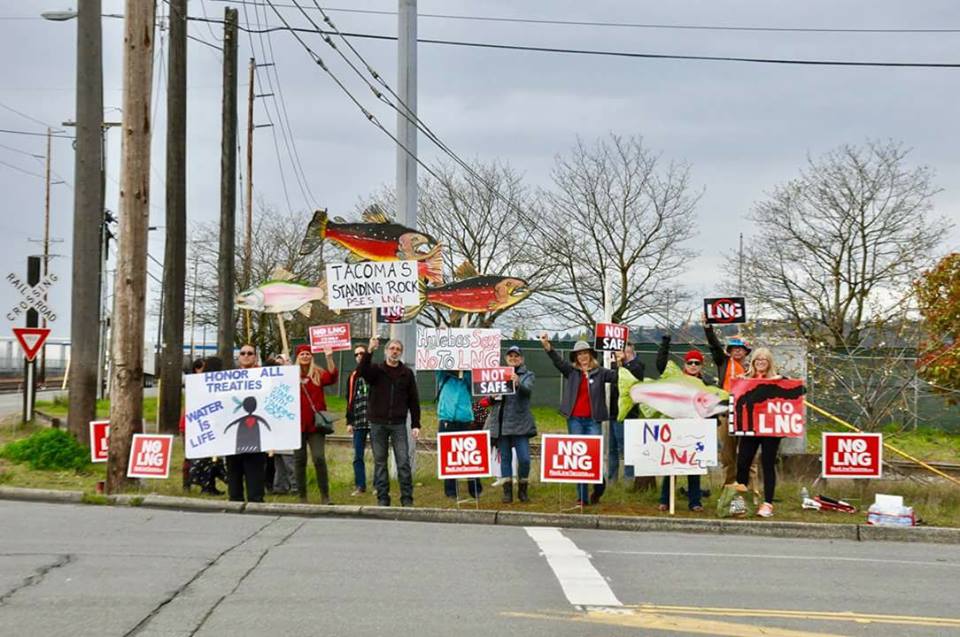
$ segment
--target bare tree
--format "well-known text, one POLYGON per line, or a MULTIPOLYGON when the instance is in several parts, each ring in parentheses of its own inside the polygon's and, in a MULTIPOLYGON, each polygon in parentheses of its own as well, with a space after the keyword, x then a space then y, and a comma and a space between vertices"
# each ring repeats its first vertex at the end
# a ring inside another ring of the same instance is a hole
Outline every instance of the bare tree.
MULTIPOLYGON (((471 171, 448 165, 433 166, 433 171, 440 179, 423 177, 419 185, 419 229, 428 232, 442 244, 445 278, 450 282, 455 273, 466 261, 480 274, 518 277, 525 280, 534 292, 534 296, 518 305, 502 310, 471 315, 469 321, 472 326, 489 327, 503 316, 502 324, 514 325, 542 317, 544 313, 535 296, 550 281, 552 268, 542 257, 542 251, 528 239, 534 233, 539 217, 537 199, 523 183, 522 176, 508 165, 497 162, 487 164, 472 162, 471 171)), ((437 326, 451 324, 451 311, 428 305, 418 318, 422 324, 437 326)), ((395 196, 391 189, 383 189, 361 205, 362 209, 374 202, 389 211, 395 210, 395 196)))
MULTIPOLYGON (((766 200, 757 204, 750 218, 756 225, 756 233, 744 251, 744 288, 761 309, 771 310, 775 316, 786 320, 814 347, 823 346, 853 350, 859 347, 871 326, 876 332, 904 313, 909 284, 930 260, 950 224, 942 219, 930 220, 931 199, 937 191, 931 183, 933 172, 927 166, 911 167, 905 162, 909 151, 898 142, 869 142, 862 147, 844 145, 816 160, 810 159, 798 178, 776 187, 766 200)), ((735 260, 729 259, 728 276, 736 277, 735 260)))
POLYGON ((700 195, 691 191, 689 168, 684 163, 667 162, 643 145, 641 138, 611 135, 588 148, 580 139, 567 156, 558 156, 553 173, 553 188, 544 192, 544 213, 531 230, 531 248, 537 250, 552 278, 541 294, 551 315, 566 326, 581 326, 591 329, 603 316, 606 289, 610 289, 613 322, 629 323, 649 315, 664 321, 684 296, 676 281, 694 252, 683 245, 694 235, 693 211, 700 195))
MULTIPOLYGON (((257 205, 252 236, 251 281, 253 286, 269 280, 278 267, 292 274, 294 278, 310 285, 323 285, 325 250, 304 256, 300 254, 300 244, 311 215, 304 211, 281 213, 261 201, 257 205)), ((188 259, 187 292, 185 296, 187 321, 191 315, 192 297, 196 294, 196 325, 217 325, 217 266, 216 238, 219 230, 217 224, 197 224, 191 231, 192 245, 188 259), (192 270, 194 257, 198 260, 197 282, 195 291, 192 270)), ((253 312, 251 325, 252 339, 264 356, 280 351, 280 336, 276 318, 272 315, 253 312)), ((308 325, 344 320, 315 303, 308 318, 296 313, 286 326, 289 339, 304 338, 308 325)), ((238 311, 236 337, 238 345, 247 340, 242 314, 238 311)), ((241 291, 242 255, 238 240, 235 289, 241 291)))

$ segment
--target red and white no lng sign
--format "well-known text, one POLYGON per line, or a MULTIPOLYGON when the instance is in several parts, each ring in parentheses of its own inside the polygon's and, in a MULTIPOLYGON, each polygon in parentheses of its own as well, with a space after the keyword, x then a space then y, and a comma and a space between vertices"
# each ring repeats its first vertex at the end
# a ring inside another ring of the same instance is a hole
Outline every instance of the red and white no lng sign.
POLYGON ((437 434, 438 468, 438 479, 479 478, 492 476, 492 466, 490 448, 490 431, 445 432, 437 434))
POLYGON ((127 476, 133 478, 155 478, 166 479, 169 475, 173 436, 169 435, 143 434, 134 434, 132 442, 128 466, 127 476))
POLYGON ((603 483, 603 436, 597 435, 544 434, 542 438, 541 451, 541 482, 598 483, 603 483))
POLYGON ((882 433, 834 433, 822 432, 822 478, 882 478, 882 433))

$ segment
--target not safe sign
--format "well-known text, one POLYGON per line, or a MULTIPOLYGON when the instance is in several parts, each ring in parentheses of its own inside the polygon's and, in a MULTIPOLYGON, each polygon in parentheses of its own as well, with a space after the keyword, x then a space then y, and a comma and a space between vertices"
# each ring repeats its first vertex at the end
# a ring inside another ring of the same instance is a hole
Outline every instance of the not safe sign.
POLYGON ((482 368, 472 370, 472 392, 474 396, 494 396, 515 394, 515 384, 513 380, 514 369, 510 367, 496 367, 494 368, 482 368))
POLYGON ((141 434, 135 434, 132 443, 127 472, 127 477, 134 478, 153 478, 166 479, 169 475, 170 463, 173 439, 173 435, 141 434))
POLYGON ((708 298, 704 299, 704 313, 708 324, 729 324, 742 323, 746 322, 745 297, 722 297, 720 298, 708 298))
POLYGON ((629 328, 627 325, 610 323, 597 323, 595 333, 595 349, 599 351, 610 351, 615 352, 623 350, 627 343, 629 338, 629 328))
POLYGON ((91 459, 91 463, 107 462, 109 453, 109 420, 102 420, 100 421, 91 421, 89 424, 90 431, 91 459))
POLYGON ((822 432, 822 478, 882 478, 882 433, 838 433, 822 432))
POLYGON ((542 438, 541 451, 541 482, 580 483, 603 483, 603 435, 595 435, 543 434, 542 438))
POLYGON ((329 349, 333 351, 346 350, 351 349, 351 341, 350 324, 346 323, 339 324, 309 326, 309 339, 312 354, 321 353, 329 349))
POLYGON ((438 479, 473 478, 482 478, 492 476, 492 464, 490 446, 490 431, 443 432, 437 434, 438 468, 438 479))

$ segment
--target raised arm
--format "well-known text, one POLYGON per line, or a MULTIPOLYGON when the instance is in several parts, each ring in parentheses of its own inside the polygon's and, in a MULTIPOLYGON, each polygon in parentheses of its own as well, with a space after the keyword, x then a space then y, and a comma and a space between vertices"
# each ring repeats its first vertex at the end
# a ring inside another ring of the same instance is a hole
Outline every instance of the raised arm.
POLYGON ((656 366, 658 373, 662 374, 666 368, 669 357, 671 339, 670 335, 663 335, 658 349, 656 361, 656 366))
POLYGON ((723 344, 719 340, 712 325, 706 322, 706 317, 704 314, 702 321, 707 342, 714 362, 718 369, 727 361, 728 356, 724 350, 723 344))

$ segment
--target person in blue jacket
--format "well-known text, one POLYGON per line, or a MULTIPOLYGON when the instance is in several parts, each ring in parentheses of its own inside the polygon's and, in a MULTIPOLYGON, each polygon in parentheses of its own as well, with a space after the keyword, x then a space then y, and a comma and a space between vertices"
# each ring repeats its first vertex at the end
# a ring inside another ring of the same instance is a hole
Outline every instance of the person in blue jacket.
MULTIPOLYGON (((437 407, 438 433, 464 431, 473 429, 474 418, 472 397, 471 376, 470 371, 436 371, 437 393, 437 407)), ((444 482, 444 493, 448 498, 458 498, 456 480, 447 478, 444 482)), ((478 478, 468 479, 468 489, 471 497, 476 498, 481 494, 482 487, 478 478)))

